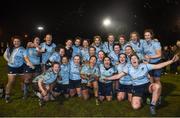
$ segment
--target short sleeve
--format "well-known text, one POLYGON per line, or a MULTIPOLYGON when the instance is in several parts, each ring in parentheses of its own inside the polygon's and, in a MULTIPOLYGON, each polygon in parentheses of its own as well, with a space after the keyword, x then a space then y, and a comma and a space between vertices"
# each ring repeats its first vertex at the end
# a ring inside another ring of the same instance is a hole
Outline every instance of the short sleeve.
POLYGON ((161 47, 160 42, 155 42, 154 45, 155 50, 161 50, 161 47))
POLYGON ((25 58, 27 55, 28 57, 28 53, 27 49, 26 49, 23 54, 25 58))
POLYGON ((153 69, 152 64, 146 64, 147 70, 149 70, 149 71, 153 69))
POLYGON ((128 66, 125 66, 122 71, 123 72, 127 74, 129 73, 129 71, 128 66))

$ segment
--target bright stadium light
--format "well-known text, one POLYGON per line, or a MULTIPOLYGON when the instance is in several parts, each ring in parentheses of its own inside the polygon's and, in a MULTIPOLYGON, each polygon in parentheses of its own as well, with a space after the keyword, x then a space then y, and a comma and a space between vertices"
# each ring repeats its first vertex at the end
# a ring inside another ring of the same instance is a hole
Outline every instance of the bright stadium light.
POLYGON ((106 26, 110 26, 111 24, 111 20, 108 18, 107 18, 103 20, 103 25, 106 26))
POLYGON ((39 26, 36 28, 40 31, 44 30, 44 27, 40 26, 39 26))

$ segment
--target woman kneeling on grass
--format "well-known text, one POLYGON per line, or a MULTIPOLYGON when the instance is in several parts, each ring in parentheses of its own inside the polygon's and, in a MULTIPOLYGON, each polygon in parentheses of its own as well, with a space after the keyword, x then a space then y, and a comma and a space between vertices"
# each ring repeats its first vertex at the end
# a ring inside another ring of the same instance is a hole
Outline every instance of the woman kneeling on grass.
POLYGON ((96 105, 99 105, 98 98, 98 83, 97 81, 99 77, 99 69, 96 65, 97 58, 95 57, 97 56, 91 56, 89 62, 89 64, 84 64, 82 67, 81 72, 81 76, 82 80, 81 83, 82 95, 85 100, 89 98, 89 93, 88 89, 89 87, 93 87, 94 93, 94 95, 96 99, 96 105))
POLYGON ((177 61, 178 61, 179 57, 176 55, 170 60, 163 63, 157 64, 151 64, 139 63, 139 59, 137 55, 132 55, 130 59, 131 60, 131 64, 128 68, 124 68, 123 72, 117 74, 113 76, 105 78, 106 81, 111 80, 120 79, 124 76, 128 74, 131 76, 132 80, 132 86, 133 84, 132 92, 133 96, 132 99, 131 104, 133 108, 134 109, 138 109, 141 107, 141 103, 143 96, 151 93, 152 94, 152 98, 150 106, 150 111, 151 115, 155 115, 156 114, 155 109, 155 107, 157 103, 158 99, 160 95, 159 93, 160 89, 160 87, 158 84, 154 83, 150 83, 149 79, 148 78, 148 72, 151 70, 155 69, 159 69, 171 64, 177 61))
POLYGON ((56 63, 53 63, 51 68, 50 68, 46 71, 40 75, 36 77, 33 81, 33 83, 37 84, 39 90, 40 91, 35 94, 40 98, 40 100, 39 105, 41 106, 43 101, 49 101, 50 98, 50 100, 54 100, 54 99, 52 95, 52 93, 53 85, 57 78, 59 71, 60 67, 59 63, 55 62, 56 63))

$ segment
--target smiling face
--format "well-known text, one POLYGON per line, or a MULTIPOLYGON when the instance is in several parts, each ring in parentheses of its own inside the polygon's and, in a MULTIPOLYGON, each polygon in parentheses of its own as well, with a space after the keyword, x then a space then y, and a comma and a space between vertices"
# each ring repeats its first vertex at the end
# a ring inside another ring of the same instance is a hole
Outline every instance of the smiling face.
POLYGON ((99 46, 101 42, 100 38, 95 38, 94 41, 95 45, 98 46, 99 46))
POLYGON ((20 39, 16 38, 13 40, 13 44, 15 48, 16 48, 20 47, 21 43, 20 39))
POLYGON ((114 40, 114 36, 113 35, 109 35, 108 38, 108 42, 111 44, 113 44, 115 39, 114 40))
POLYGON ((41 44, 40 43, 40 38, 39 37, 35 37, 33 43, 37 45, 41 44))
POLYGON ((59 53, 61 57, 65 55, 65 49, 64 48, 60 48, 59 53))
POLYGON ((59 64, 54 64, 52 68, 52 69, 54 73, 58 73, 60 69, 60 68, 59 64))
POLYGON ((144 35, 145 40, 148 41, 152 39, 152 34, 149 32, 145 32, 144 35))
POLYGON ((89 48, 89 54, 90 56, 95 55, 96 51, 97 50, 93 47, 89 48))
POLYGON ((111 60, 109 59, 111 58, 105 57, 103 62, 105 67, 110 67, 111 60))
POLYGON ((62 64, 67 64, 68 62, 68 58, 67 57, 63 57, 62 60, 62 64))
POLYGON ((52 42, 52 35, 48 34, 47 34, 45 38, 46 45, 47 43, 49 46, 52 42))
POLYGON ((129 56, 133 54, 133 51, 131 47, 127 46, 125 49, 125 53, 128 57, 129 56))
POLYGON ((133 67, 137 67, 139 64, 139 60, 137 56, 135 55, 134 54, 131 58, 131 63, 133 67))
POLYGON ((119 58, 120 63, 123 63, 121 64, 125 63, 126 59, 126 55, 125 54, 121 54, 119 58))
POLYGON ((82 46, 83 44, 83 47, 87 48, 89 46, 89 42, 86 40, 84 40, 82 46))
POLYGON ((79 65, 80 63, 80 57, 78 56, 74 56, 74 59, 73 60, 74 64, 79 65))
POLYGON ((90 64, 95 65, 96 63, 96 57, 91 57, 89 61, 90 64))
POLYGON ((98 58, 99 60, 103 60, 103 59, 105 56, 103 52, 101 50, 98 54, 98 58))
POLYGON ((138 35, 136 33, 132 33, 131 35, 131 39, 134 43, 135 42, 138 40, 138 35))
POLYGON ((120 37, 119 40, 120 45, 121 44, 125 44, 125 38, 124 37, 120 37))
POLYGON ((115 45, 114 48, 114 52, 117 54, 121 53, 120 52, 120 46, 119 45, 115 45))
POLYGON ((67 40, 66 43, 67 48, 68 47, 72 47, 73 42, 71 41, 73 40, 67 40))
POLYGON ((75 43, 76 46, 80 46, 81 42, 81 40, 80 39, 76 39, 74 43, 75 43))

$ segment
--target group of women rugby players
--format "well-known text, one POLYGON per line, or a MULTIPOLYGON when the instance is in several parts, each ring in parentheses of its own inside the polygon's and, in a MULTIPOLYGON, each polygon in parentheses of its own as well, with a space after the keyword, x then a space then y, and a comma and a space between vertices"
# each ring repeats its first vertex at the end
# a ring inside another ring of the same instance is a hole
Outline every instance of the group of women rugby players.
POLYGON ((156 114, 155 109, 159 102, 162 88, 160 80, 161 70, 164 67, 177 61, 180 58, 176 55, 170 60, 165 62, 161 62, 161 46, 159 41, 153 38, 153 31, 147 28, 144 32, 144 39, 140 39, 139 33, 135 32, 130 33, 130 39, 128 42, 123 34, 118 37, 118 42, 115 42, 115 37, 111 34, 108 35, 107 40, 103 43, 100 36, 94 36, 92 44, 90 44, 89 40, 76 37, 74 41, 70 39, 66 40, 65 46, 57 45, 52 42, 52 35, 47 33, 42 44, 37 36, 30 42, 27 43, 26 49, 21 46, 21 37, 17 36, 12 37, 12 44, 7 49, 4 54, 4 57, 8 63, 8 82, 5 91, 5 99, 7 103, 10 101, 10 95, 16 76, 22 77, 22 83, 23 97, 25 100, 28 96, 30 85, 33 85, 33 89, 36 95, 39 97, 40 105, 49 100, 56 100, 54 99, 62 93, 66 98, 71 97, 76 95, 86 100, 93 96, 95 97, 95 104, 98 105, 104 100, 111 101, 113 96, 116 96, 118 101, 121 101, 127 98, 131 104, 133 109, 139 109, 146 98, 147 97, 151 98, 150 105, 150 114, 156 114))

